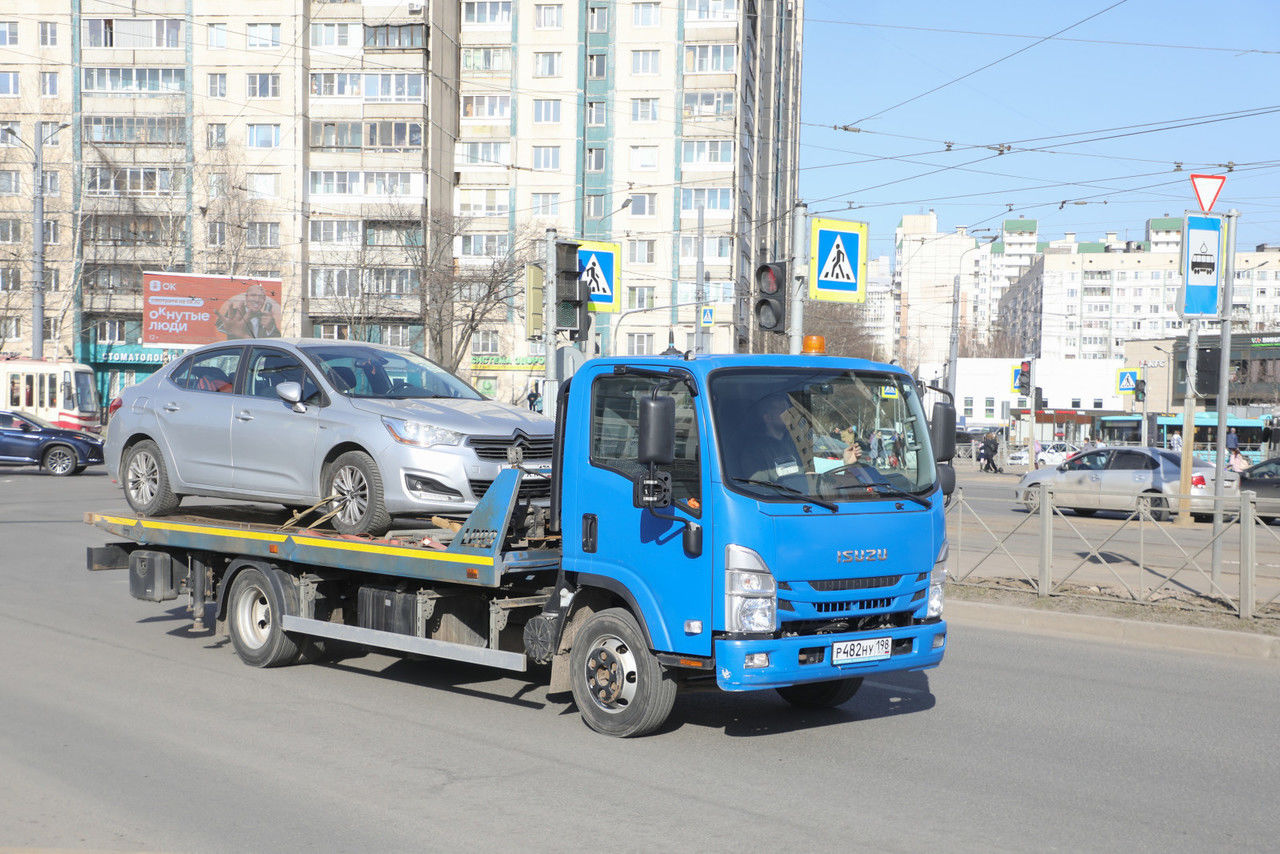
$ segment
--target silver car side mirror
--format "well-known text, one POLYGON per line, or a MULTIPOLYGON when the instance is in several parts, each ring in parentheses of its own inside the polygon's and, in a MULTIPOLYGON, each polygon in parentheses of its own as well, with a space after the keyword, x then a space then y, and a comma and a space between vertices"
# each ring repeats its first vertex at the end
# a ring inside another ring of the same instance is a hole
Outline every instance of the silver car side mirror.
POLYGON ((302 413, 307 411, 306 405, 301 402, 302 389, 300 383, 289 381, 279 383, 275 387, 276 395, 286 402, 292 404, 292 409, 296 412, 302 413))

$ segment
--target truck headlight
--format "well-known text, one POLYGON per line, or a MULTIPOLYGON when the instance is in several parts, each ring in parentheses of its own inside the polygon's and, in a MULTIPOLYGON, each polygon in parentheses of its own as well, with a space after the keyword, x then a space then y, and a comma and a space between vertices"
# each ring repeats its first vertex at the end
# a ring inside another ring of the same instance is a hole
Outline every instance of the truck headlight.
POLYGON ((771 632, 776 629, 777 615, 776 583, 771 573, 760 556, 753 550, 737 545, 730 545, 726 547, 725 580, 726 631, 733 633, 760 633, 771 632))
POLYGON ((928 599, 927 618, 940 618, 943 612, 944 600, 944 585, 948 571, 949 555, 949 543, 944 542, 930 573, 928 599))
POLYGON ((392 438, 403 444, 424 447, 436 445, 460 445, 464 434, 423 422, 417 421, 391 418, 383 416, 382 421, 392 438))

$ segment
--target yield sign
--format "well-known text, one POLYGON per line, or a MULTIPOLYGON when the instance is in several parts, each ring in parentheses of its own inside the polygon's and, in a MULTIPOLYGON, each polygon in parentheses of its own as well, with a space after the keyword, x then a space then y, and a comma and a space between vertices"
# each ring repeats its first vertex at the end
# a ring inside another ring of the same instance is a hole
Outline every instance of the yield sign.
POLYGON ((1219 175, 1192 174, 1190 177, 1201 211, 1209 214, 1226 180, 1225 176, 1219 175))

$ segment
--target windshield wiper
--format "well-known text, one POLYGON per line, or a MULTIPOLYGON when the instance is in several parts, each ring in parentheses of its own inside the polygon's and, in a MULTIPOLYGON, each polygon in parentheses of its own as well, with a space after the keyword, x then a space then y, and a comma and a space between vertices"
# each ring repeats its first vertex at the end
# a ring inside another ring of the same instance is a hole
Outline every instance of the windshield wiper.
POLYGON ((809 502, 830 510, 834 512, 838 510, 838 506, 834 503, 808 494, 787 485, 771 481, 767 481, 748 478, 732 477, 733 482, 769 487, 804 499, 809 502))
POLYGON ((874 482, 864 485, 869 489, 875 491, 877 495, 885 497, 898 497, 905 498, 918 504, 926 509, 931 508, 932 504, 928 499, 919 495, 899 489, 886 482, 874 482))

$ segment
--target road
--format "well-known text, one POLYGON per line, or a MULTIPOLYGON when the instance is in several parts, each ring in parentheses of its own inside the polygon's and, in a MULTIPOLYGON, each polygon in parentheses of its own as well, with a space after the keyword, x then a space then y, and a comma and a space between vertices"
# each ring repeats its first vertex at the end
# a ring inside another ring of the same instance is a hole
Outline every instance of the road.
POLYGON ((1280 831, 1272 746, 1280 741, 1280 669, 1275 662, 1173 654, 952 625, 947 659, 938 670, 874 680, 842 710, 798 714, 770 694, 681 696, 668 727, 653 737, 623 742, 591 734, 569 706, 548 700, 542 685, 477 667, 371 656, 337 665, 259 670, 243 666, 222 639, 189 635, 179 602, 158 606, 130 599, 125 574, 84 571, 84 548, 104 538, 80 521, 85 510, 121 510, 124 504, 101 473, 60 480, 24 470, 0 472, 0 638, 5 663, 0 698, 0 847, 215 851, 618 850, 848 849, 874 851, 1270 851, 1280 831))

